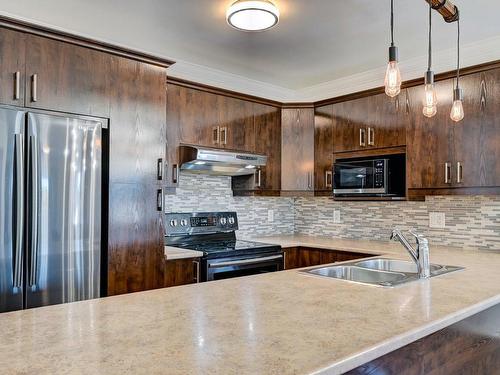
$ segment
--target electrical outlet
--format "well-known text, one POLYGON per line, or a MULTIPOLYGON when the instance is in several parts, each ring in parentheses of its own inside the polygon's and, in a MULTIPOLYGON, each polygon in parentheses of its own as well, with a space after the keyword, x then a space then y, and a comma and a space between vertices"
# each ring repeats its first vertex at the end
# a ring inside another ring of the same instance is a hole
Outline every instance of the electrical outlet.
POLYGON ((336 223, 337 224, 341 222, 341 214, 340 210, 334 210, 333 219, 334 223, 336 223))
POLYGON ((273 223, 274 221, 274 210, 270 209, 269 211, 268 209, 268 223, 273 223))
POLYGON ((430 212, 429 215, 429 227, 432 228, 445 228, 445 213, 439 212, 430 212))

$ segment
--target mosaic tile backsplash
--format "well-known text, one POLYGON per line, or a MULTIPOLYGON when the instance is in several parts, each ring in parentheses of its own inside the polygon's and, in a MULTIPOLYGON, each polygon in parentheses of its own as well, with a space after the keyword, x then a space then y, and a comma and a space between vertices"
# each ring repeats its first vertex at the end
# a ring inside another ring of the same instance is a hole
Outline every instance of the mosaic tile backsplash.
POLYGON ((427 198, 425 202, 342 202, 320 197, 312 198, 296 198, 295 203, 295 232, 303 234, 313 234, 343 238, 384 240, 388 239, 393 228, 398 228, 403 230, 414 229, 427 236, 431 244, 436 244, 454 246, 471 249, 500 250, 500 197, 486 196, 457 196, 453 197, 433 196, 427 198), (445 229, 429 228, 429 212, 436 212, 445 213, 445 229), (334 210, 340 210, 340 223, 333 223, 334 210))
POLYGON ((392 229, 396 227, 405 230, 413 228, 426 235, 432 243, 467 248, 491 250, 500 250, 500 197, 484 196, 430 197, 424 202, 356 202, 334 201, 325 197, 301 198, 261 197, 233 197, 230 177, 196 176, 182 173, 176 195, 166 196, 166 210, 177 212, 212 211, 237 211, 240 227, 238 238, 267 235, 291 234, 295 233, 358 239, 387 240, 392 229), (445 229, 429 228, 429 212, 441 212, 446 214, 445 229), (333 223, 334 210, 340 210, 340 223, 333 223), (271 208, 274 212, 274 222, 269 224, 267 212, 271 208))
POLYGON ((230 177, 206 176, 181 173, 176 195, 166 195, 165 200, 165 208, 167 212, 194 212, 217 211, 236 211, 238 215, 239 227, 238 238, 246 238, 254 236, 281 234, 293 234, 294 228, 294 198, 268 197, 233 197, 230 177), (268 223, 268 209, 273 209, 275 219, 273 223, 268 223))

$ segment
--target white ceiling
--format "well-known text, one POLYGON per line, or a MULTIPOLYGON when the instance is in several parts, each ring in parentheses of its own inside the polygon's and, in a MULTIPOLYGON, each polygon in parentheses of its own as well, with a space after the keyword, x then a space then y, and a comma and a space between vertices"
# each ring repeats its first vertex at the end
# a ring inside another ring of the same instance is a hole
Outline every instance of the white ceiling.
MULTIPOLYGON (((225 23, 225 9, 233 0, 15 0, 0 0, 1 13, 139 50, 178 61, 171 69, 172 75, 285 101, 292 100, 314 100, 381 85, 386 62, 389 37, 389 0, 275 0, 281 11, 281 19, 277 28, 261 33, 246 33, 232 29, 225 23)), ((454 0, 461 10, 462 20, 463 64, 468 65, 500 58, 500 0, 454 0)), ((400 56, 404 78, 414 78, 425 71, 427 5, 424 0, 396 0, 396 43, 400 48, 400 56)), ((439 71, 453 69, 456 25, 446 24, 438 14, 433 14, 434 27, 435 70, 439 71)))

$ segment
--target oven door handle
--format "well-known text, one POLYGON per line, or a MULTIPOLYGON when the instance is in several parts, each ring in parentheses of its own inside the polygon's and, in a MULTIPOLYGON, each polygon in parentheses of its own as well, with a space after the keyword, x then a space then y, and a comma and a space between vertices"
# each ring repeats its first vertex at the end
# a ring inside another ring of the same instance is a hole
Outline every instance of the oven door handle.
POLYGON ((223 262, 210 264, 207 266, 210 268, 218 268, 230 266, 234 266, 245 265, 263 263, 261 262, 280 259, 284 258, 283 257, 282 253, 281 255, 272 256, 256 258, 241 260, 223 262))

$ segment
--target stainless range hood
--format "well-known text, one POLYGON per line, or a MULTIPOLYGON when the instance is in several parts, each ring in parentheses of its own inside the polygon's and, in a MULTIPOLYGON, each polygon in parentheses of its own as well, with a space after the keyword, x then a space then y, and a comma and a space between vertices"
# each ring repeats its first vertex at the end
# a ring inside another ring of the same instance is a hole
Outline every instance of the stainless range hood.
POLYGON ((267 156, 261 155, 222 150, 205 147, 189 145, 181 145, 179 148, 180 163, 182 171, 192 173, 225 176, 241 176, 254 174, 256 169, 266 165, 267 160, 267 156))

